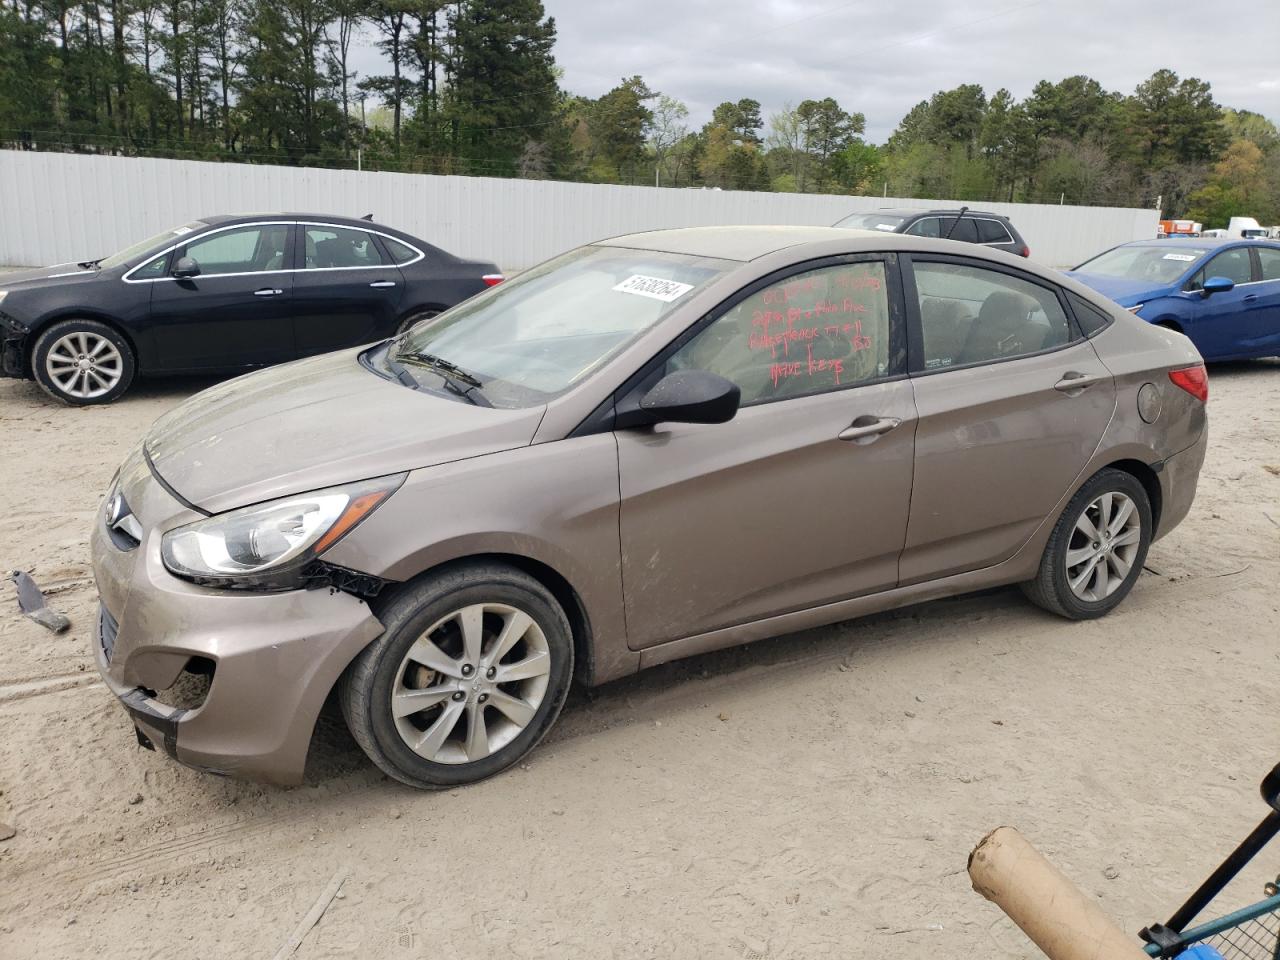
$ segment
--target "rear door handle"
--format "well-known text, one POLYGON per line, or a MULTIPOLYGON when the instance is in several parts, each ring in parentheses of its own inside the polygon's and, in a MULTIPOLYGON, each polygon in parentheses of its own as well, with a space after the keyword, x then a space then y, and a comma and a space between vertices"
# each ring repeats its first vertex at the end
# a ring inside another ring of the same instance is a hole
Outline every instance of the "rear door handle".
POLYGON ((396 282, 387 280, 389 281, 378 281, 369 283, 368 287, 375 288, 387 288, 396 287, 396 282))
POLYGON ((870 416, 860 416, 854 420, 852 424, 837 435, 839 440, 856 442, 863 441, 869 442, 899 426, 902 420, 896 418, 881 418, 870 416))
POLYGON ((1069 371, 1064 373, 1061 379, 1054 384, 1054 389, 1060 392, 1071 394, 1081 391, 1105 379, 1101 376, 1084 374, 1076 371, 1069 371))
POLYGON ((282 294, 283 290, 279 288, 261 288, 254 292, 254 296, 273 296, 282 294))

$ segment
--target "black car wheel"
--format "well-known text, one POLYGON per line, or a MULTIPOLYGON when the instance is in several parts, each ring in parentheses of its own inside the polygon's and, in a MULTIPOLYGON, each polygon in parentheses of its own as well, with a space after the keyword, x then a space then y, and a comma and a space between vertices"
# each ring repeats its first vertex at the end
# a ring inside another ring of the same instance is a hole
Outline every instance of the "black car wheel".
POLYGON ((439 315, 443 311, 435 309, 428 309, 413 313, 403 320, 397 330, 397 335, 403 334, 413 326, 420 322, 431 319, 439 315))
POLYGON ((1020 584, 1025 595, 1036 605, 1070 619, 1093 619, 1105 615, 1124 599, 1140 575, 1152 537, 1153 523, 1149 497, 1141 483, 1127 472, 1108 467, 1095 475, 1073 496, 1055 526, 1046 546, 1036 579, 1020 584))
POLYGON ((136 373, 136 361, 130 343, 114 328, 95 320, 75 319, 55 323, 40 333, 34 344, 31 356, 32 372, 38 384, 54 398, 71 405, 90 405, 111 403, 127 390, 136 373))
POLYGON ((572 630, 559 603, 540 583, 521 571, 497 564, 475 564, 435 574, 403 590, 378 612, 386 630, 348 667, 340 689, 341 705, 351 734, 367 755, 388 775, 411 786, 440 789, 474 782, 499 773, 516 762, 539 742, 556 720, 567 695, 573 672, 572 630))

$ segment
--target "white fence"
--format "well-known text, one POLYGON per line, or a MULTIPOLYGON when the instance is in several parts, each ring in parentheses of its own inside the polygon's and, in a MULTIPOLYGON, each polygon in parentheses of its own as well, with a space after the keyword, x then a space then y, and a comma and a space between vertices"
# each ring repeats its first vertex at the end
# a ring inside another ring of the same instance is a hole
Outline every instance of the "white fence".
MULTIPOLYGON (((923 208, 940 203, 928 200, 655 188, 470 177, 420 175, 0 150, 0 264, 40 265, 103 256, 168 228, 213 213, 293 211, 361 216, 371 212, 377 221, 402 229, 460 255, 491 259, 507 270, 524 268, 580 243, 634 231, 682 226, 760 223, 826 225, 848 214, 888 206, 923 208)), ((1158 214, 1155 210, 1023 204, 986 203, 975 206, 1010 216, 1030 246, 1033 259, 1054 266, 1068 266, 1116 243, 1155 236, 1158 214)))

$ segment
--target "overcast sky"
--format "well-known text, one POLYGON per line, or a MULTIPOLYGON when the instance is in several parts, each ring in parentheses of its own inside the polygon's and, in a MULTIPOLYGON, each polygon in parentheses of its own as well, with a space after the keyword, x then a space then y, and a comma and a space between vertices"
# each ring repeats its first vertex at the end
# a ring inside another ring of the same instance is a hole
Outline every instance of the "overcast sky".
MULTIPOLYGON (((719 102, 749 97, 761 101, 766 122, 770 112, 808 98, 835 97, 845 109, 866 114, 868 140, 882 143, 911 106, 937 91, 966 83, 980 83, 989 96, 1004 86, 1021 100, 1037 81, 1087 73, 1109 89, 1127 93, 1161 66, 1209 81, 1219 104, 1253 110, 1280 122, 1280 0, 920 0, 543 0, 559 31, 555 54, 569 92, 597 97, 629 75, 640 74, 652 88, 684 101, 690 109, 690 127, 699 128, 719 102)), ((385 70, 370 40, 352 59, 361 76, 385 70)))

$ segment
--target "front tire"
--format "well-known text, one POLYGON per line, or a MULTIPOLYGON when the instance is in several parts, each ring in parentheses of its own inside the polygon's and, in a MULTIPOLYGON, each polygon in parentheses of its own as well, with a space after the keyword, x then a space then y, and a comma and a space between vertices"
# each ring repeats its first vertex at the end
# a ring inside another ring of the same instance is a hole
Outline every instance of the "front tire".
POLYGON ((1149 498, 1143 485, 1129 473, 1109 467, 1091 477, 1068 503, 1048 540, 1036 578, 1020 585, 1025 595, 1038 606, 1071 620, 1097 619, 1114 609, 1127 595, 1141 573, 1151 540, 1153 524, 1149 498))
POLYGON ((32 348, 31 363, 34 379, 51 397, 70 405, 99 405, 113 402, 127 390, 136 373, 136 360, 130 343, 114 328, 95 320, 75 319, 55 323, 40 333, 32 348))
POLYGON ((505 770, 531 751, 553 725, 564 703, 573 675, 573 643, 570 625, 558 602, 540 583, 521 571, 498 564, 475 564, 435 574, 403 590, 379 613, 386 631, 356 658, 344 675, 340 691, 343 712, 354 739, 377 766, 394 779, 418 788, 441 789, 476 782, 505 770))

